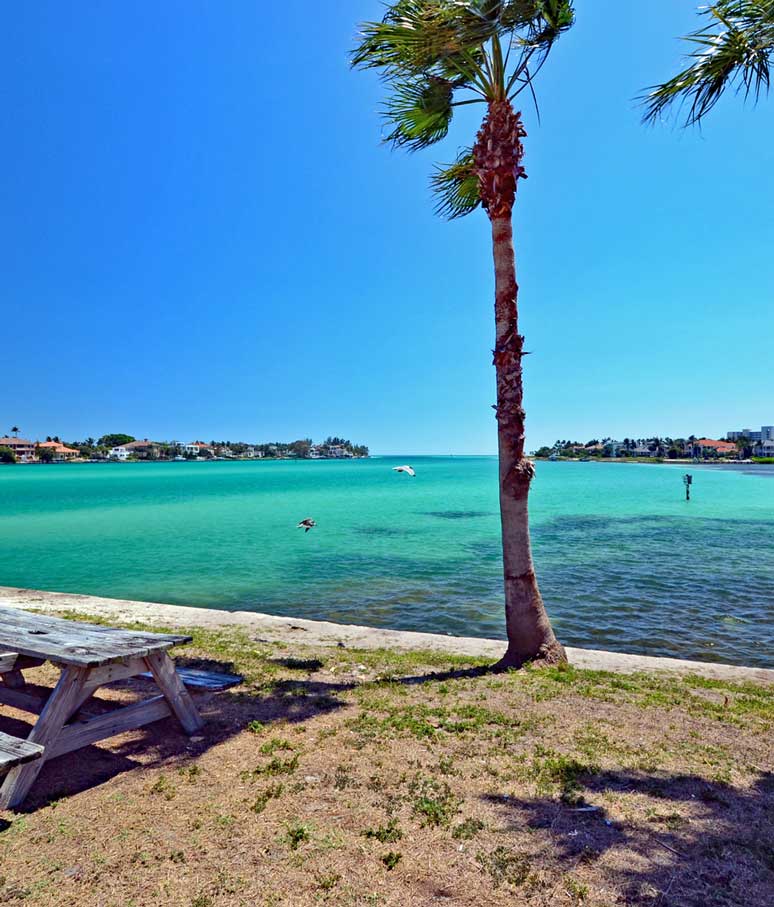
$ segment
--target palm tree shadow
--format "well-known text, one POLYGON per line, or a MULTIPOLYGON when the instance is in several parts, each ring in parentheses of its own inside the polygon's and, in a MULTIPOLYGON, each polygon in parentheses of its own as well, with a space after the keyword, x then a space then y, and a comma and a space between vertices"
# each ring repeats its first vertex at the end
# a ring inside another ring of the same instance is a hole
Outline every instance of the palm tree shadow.
POLYGON ((485 798, 501 809, 510 830, 541 829, 552 839, 553 857, 562 872, 573 872, 579 865, 604 859, 599 870, 622 894, 624 904, 658 907, 705 907, 710 904, 722 907, 772 907, 774 887, 774 773, 761 770, 750 788, 735 787, 693 775, 661 772, 610 771, 582 777, 584 796, 578 803, 565 803, 546 797, 531 799, 492 794, 485 798), (603 803, 622 793, 642 795, 652 801, 625 820, 613 819, 603 803))

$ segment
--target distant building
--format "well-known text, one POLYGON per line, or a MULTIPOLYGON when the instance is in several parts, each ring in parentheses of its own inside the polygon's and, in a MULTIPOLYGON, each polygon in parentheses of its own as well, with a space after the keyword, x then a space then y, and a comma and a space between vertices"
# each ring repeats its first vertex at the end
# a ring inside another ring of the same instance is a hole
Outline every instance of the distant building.
POLYGON ((138 459, 158 459, 160 452, 160 444, 146 439, 127 443, 111 449, 110 454, 110 459, 125 460, 132 456, 138 459))
POLYGON ((192 442, 183 446, 184 454, 196 456, 209 455, 215 455, 212 447, 202 442, 192 442))
POLYGON ((753 449, 753 453, 755 456, 766 457, 774 457, 774 439, 766 439, 758 442, 753 449))
POLYGON ((717 440, 705 438, 694 440, 692 445, 694 455, 702 456, 711 451, 715 451, 719 455, 724 456, 737 453, 736 444, 728 441, 717 440))
POLYGON ((332 445, 327 448, 327 456, 334 458, 352 458, 353 454, 352 451, 342 445, 332 445))
POLYGON ((59 442, 53 441, 41 442, 36 446, 41 449, 48 449, 52 451, 54 456, 54 460, 60 462, 73 459, 80 456, 80 450, 71 448, 59 442))
POLYGON ((763 425, 760 431, 753 431, 747 428, 737 431, 731 431, 726 434, 729 441, 736 441, 742 438, 755 442, 770 440, 774 440, 774 426, 770 425, 763 425))
POLYGON ((32 462, 37 459, 34 442, 26 439, 15 437, 2 437, 0 440, 0 446, 10 448, 14 453, 20 462, 32 462))

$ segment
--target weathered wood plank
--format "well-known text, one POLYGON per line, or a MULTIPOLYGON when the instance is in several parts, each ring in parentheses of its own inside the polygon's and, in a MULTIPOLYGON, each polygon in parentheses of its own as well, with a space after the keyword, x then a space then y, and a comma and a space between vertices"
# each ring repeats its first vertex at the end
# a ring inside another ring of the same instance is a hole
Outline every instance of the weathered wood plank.
MULTIPOLYGON (((39 744, 44 747, 56 740, 65 723, 75 710, 84 683, 88 674, 88 669, 68 666, 63 669, 58 682, 28 738, 29 742, 39 744)), ((0 808, 13 808, 22 802, 41 769, 45 759, 45 753, 34 762, 12 768, 6 777, 0 790, 0 808)))
POLYGON ((50 691, 43 697, 20 690, 10 688, 0 685, 0 703, 16 708, 23 711, 40 714, 50 694, 50 691))
POLYGON ((50 759, 97 742, 170 716, 171 709, 163 693, 156 696, 84 721, 76 721, 64 727, 58 736, 46 749, 46 758, 50 759))
MULTIPOLYGON (((183 667, 176 665, 177 673, 186 687, 214 691, 221 691, 242 683, 244 678, 240 675, 223 672, 217 672, 200 669, 183 667)), ((139 675, 145 678, 152 678, 152 672, 146 672, 139 675)))
POLYGON ((14 767, 42 758, 44 750, 43 746, 0 732, 0 776, 4 775, 14 767))
POLYGON ((27 656, 20 655, 15 652, 0 652, 0 674, 7 672, 40 666, 44 663, 44 659, 34 658, 27 656))
POLYGON ((82 667, 94 667, 122 661, 134 657, 143 657, 189 641, 190 636, 135 632, 81 622, 77 622, 42 614, 38 614, 0 605, 0 649, 14 652, 34 658, 51 660, 59 664, 67 664, 82 667))
POLYGON ((196 733, 202 728, 203 722, 189 693, 175 669, 173 661, 166 652, 162 651, 147 656, 145 660, 155 680, 184 729, 190 735, 196 733))
POLYGON ((16 662, 19 654, 15 652, 0 652, 0 674, 9 672, 15 669, 16 662))

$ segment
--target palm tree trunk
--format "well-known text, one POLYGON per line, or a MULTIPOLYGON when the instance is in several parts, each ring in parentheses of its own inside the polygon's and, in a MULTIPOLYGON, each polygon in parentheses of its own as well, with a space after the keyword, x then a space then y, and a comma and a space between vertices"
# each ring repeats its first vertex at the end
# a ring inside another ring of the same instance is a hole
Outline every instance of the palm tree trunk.
POLYGON ((564 649, 556 640, 540 594, 532 560, 528 515, 528 495, 535 467, 524 455, 524 424, 522 364, 524 338, 518 332, 517 287, 511 215, 491 218, 496 294, 495 306, 496 338, 494 361, 496 368, 500 503, 502 535, 506 622, 509 648, 497 667, 519 667, 529 660, 553 663, 566 660, 564 649))
POLYGON ((525 175, 521 162, 523 156, 522 137, 526 135, 519 116, 508 101, 491 102, 473 150, 483 204, 491 221, 495 278, 495 305, 496 339, 493 362, 496 368, 500 506, 501 514, 506 622, 508 649, 496 668, 521 667, 527 660, 553 664, 566 660, 565 652, 555 637, 539 591, 531 553, 528 516, 528 495, 535 467, 524 455, 524 424, 522 364, 524 338, 518 332, 517 284, 512 229, 512 213, 518 178, 525 175))

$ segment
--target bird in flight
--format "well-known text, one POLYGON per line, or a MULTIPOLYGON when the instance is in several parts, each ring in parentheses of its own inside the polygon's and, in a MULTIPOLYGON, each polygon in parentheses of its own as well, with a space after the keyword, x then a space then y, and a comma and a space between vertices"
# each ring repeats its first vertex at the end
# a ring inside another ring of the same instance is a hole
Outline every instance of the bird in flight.
POLYGON ((297 528, 305 528, 305 533, 316 526, 315 520, 311 518, 304 518, 297 526, 297 528))
POLYGON ((408 465, 403 465, 391 468, 395 471, 400 473, 402 472, 407 474, 412 477, 416 475, 415 471, 412 466, 408 465))

